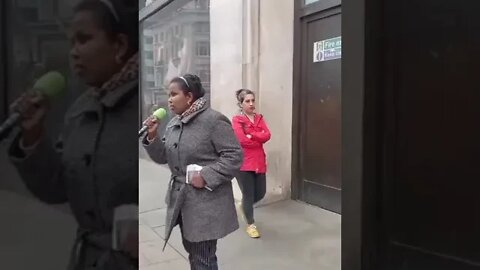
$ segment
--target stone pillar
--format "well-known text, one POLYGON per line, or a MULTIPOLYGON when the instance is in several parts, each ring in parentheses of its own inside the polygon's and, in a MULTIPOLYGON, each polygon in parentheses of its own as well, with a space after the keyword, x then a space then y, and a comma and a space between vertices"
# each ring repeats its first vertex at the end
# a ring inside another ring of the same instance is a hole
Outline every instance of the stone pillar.
POLYGON ((234 93, 236 89, 242 88, 243 68, 243 6, 243 0, 231 0, 227 1, 221 0, 211 0, 210 5, 210 19, 211 73, 211 104, 213 108, 225 114, 230 118, 236 113, 237 109, 234 93))
POLYGON ((264 201, 266 203, 290 198, 291 194, 292 152, 292 135, 293 71, 294 1, 262 0, 260 4, 260 19, 259 78, 259 88, 260 92, 259 107, 267 122, 272 134, 272 140, 265 146, 268 160, 267 187, 267 195, 264 201))
MULTIPOLYGON (((211 89, 210 95, 212 108, 221 112, 231 119, 238 110, 235 100, 235 90, 242 87, 243 75, 243 59, 243 0, 210 0, 210 38, 211 54, 210 58, 211 80, 211 89)), ((235 200, 241 200, 241 192, 235 179, 233 185, 235 200)))
MULTIPOLYGON (((291 188, 292 104, 293 69, 293 36, 294 6, 292 1, 264 0, 260 1, 254 0, 211 0, 210 16, 211 24, 211 103, 213 108, 220 111, 230 117, 238 111, 234 95, 235 90, 242 88, 249 88, 257 94, 257 105, 259 112, 263 114, 272 132, 272 140, 265 145, 268 161, 267 186, 267 193, 262 203, 268 203, 284 199, 290 198, 291 188)), ((238 200, 242 197, 235 182, 234 191, 238 200)))

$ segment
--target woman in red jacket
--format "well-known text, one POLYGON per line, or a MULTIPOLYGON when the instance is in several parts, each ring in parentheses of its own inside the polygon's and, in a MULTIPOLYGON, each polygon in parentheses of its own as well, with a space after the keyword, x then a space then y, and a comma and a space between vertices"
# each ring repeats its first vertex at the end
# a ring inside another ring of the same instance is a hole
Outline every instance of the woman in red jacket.
POLYGON ((234 117, 232 122, 235 133, 241 145, 244 152, 244 159, 243 164, 237 177, 236 177, 243 195, 241 207, 244 218, 248 225, 246 230, 248 235, 253 238, 257 238, 261 236, 254 222, 253 205, 264 197, 266 190, 266 155, 263 146, 271 138, 271 134, 261 114, 257 114, 255 110, 255 95, 251 90, 245 89, 239 89, 236 93, 238 104, 241 110, 240 114, 234 117))

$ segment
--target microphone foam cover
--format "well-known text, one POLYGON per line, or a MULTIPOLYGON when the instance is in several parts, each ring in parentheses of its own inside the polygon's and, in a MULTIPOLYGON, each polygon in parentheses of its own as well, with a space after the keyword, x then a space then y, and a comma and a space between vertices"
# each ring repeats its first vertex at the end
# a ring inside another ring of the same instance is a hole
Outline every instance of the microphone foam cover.
POLYGON ((66 81, 63 75, 56 71, 50 71, 39 78, 34 84, 33 88, 38 90, 49 98, 54 98, 60 96, 64 91, 66 87, 66 81))
POLYGON ((164 118, 167 114, 166 110, 164 108, 160 108, 156 110, 155 110, 153 114, 154 117, 158 120, 160 120, 164 118))

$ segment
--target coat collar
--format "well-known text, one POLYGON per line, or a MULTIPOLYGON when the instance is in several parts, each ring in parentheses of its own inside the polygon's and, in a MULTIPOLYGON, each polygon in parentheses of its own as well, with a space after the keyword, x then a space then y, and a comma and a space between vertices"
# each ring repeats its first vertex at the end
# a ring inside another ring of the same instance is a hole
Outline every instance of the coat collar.
POLYGON ((70 112, 70 116, 77 116, 81 114, 87 113, 98 112, 102 105, 108 108, 112 108, 117 106, 124 98, 135 91, 138 91, 138 80, 134 80, 124 84, 116 89, 108 92, 104 95, 100 97, 93 92, 89 90, 80 97, 79 97, 75 103, 72 107, 70 112))
POLYGON ((256 113, 255 112, 253 124, 250 120, 247 115, 242 112, 241 114, 240 112, 240 116, 243 118, 244 122, 245 123, 254 125, 258 125, 260 121, 263 117, 263 115, 256 113))
POLYGON ((133 80, 131 81, 126 83, 119 87, 113 91, 109 91, 104 95, 100 98, 100 102, 105 106, 110 108, 114 107, 127 95, 133 91, 139 90, 137 86, 138 84, 138 80, 133 80))
POLYGON ((182 119, 181 120, 179 115, 176 116, 172 119, 170 125, 169 123, 169 127, 175 126, 179 126, 183 124, 187 124, 193 119, 200 114, 210 108, 206 104, 203 108, 187 116, 182 119))

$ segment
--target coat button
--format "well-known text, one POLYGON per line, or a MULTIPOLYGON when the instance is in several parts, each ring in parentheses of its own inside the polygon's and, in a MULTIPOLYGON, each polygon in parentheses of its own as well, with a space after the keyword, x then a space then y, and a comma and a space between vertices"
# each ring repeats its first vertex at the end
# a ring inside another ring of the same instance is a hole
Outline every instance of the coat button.
POLYGON ((92 158, 90 154, 85 154, 83 158, 83 160, 86 166, 89 166, 91 164, 91 160, 92 158))
POLYGON ((95 216, 94 211, 90 210, 88 211, 85 212, 85 213, 88 217, 89 218, 93 220, 95 219, 95 216))
POLYGON ((174 148, 177 148, 178 146, 177 142, 176 144, 175 142, 173 145, 174 148))

